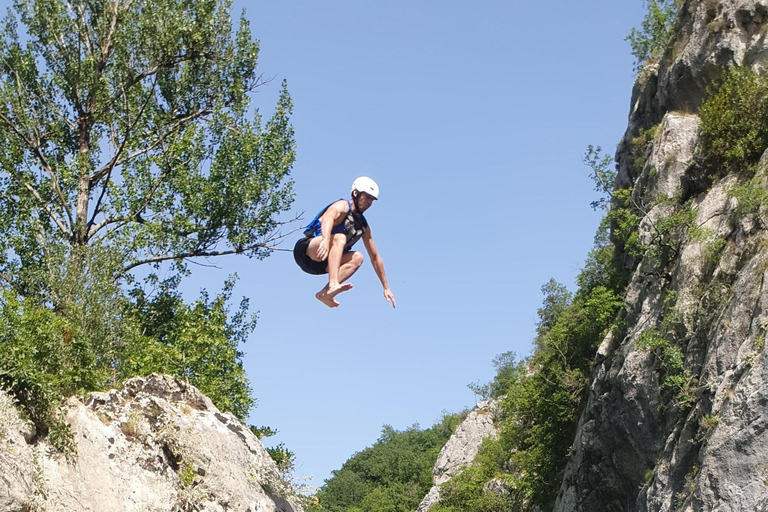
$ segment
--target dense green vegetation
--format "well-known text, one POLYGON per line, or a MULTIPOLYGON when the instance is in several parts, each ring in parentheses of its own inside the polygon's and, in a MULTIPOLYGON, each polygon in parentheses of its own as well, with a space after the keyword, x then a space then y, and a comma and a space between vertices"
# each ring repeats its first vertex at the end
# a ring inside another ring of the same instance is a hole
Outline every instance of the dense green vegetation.
POLYGON ((309 511, 350 512, 413 512, 432 486, 432 470, 439 452, 465 415, 445 415, 440 423, 422 431, 417 424, 403 431, 398 431, 389 426, 384 426, 380 437, 374 445, 352 456, 339 470, 335 470, 317 494, 317 505, 309 511))
POLYGON ((294 200, 289 173, 295 157, 290 98, 284 85, 273 116, 265 122, 249 103, 256 88, 263 84, 257 69, 258 46, 244 17, 234 26, 228 0, 135 2, 24 0, 15 3, 0 26, 0 271, 0 385, 11 393, 41 435, 48 435, 60 449, 68 450, 67 432, 56 409, 63 397, 117 385, 125 378, 157 371, 175 375, 197 386, 220 407, 244 419, 255 402, 242 367, 242 344, 255 325, 244 301, 236 311, 229 311, 234 279, 214 297, 203 292, 198 300, 186 302, 178 291, 193 258, 233 254, 267 257, 276 240, 277 218, 294 200))
POLYGON ((726 71, 721 82, 712 87, 700 108, 702 152, 707 170, 715 177, 721 177, 730 172, 735 171, 743 173, 754 170, 755 165, 768 146, 768 78, 746 68, 734 68, 726 71))
POLYGON ((580 289, 571 296, 562 286, 552 282, 542 288, 545 294, 544 306, 539 312, 540 321, 535 341, 536 351, 527 360, 514 363, 510 361, 498 375, 503 375, 505 386, 502 402, 503 419, 499 425, 501 432, 499 439, 485 441, 473 466, 443 486, 440 504, 435 508, 435 512, 486 511, 551 509, 574 435, 579 415, 583 407, 591 374, 595 351, 623 303, 621 291, 605 285, 615 280, 611 252, 598 245, 590 257, 590 264, 579 276, 580 289), (499 481, 503 492, 488 487, 487 481, 499 481))

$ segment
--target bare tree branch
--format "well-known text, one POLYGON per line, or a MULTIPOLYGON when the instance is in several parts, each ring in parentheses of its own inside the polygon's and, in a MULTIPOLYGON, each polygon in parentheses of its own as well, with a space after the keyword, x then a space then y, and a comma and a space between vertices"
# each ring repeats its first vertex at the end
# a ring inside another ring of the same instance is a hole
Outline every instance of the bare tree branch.
MULTIPOLYGON (((95 227, 93 227, 97 214, 100 212, 102 203, 106 193, 113 169, 114 169, 119 157, 123 152, 127 144, 132 128, 130 120, 128 120, 124 138, 114 156, 106 166, 108 169, 106 174, 107 178, 102 187, 101 193, 94 208, 93 214, 88 224, 91 228, 89 231, 89 238, 95 234, 107 224, 103 222, 95 227)), ((151 95, 148 95, 146 100, 136 117, 136 120, 140 119, 145 109, 149 102, 151 95)), ((97 177, 102 171, 98 171, 91 179, 91 187, 95 187, 98 182, 104 175, 98 178, 97 177)), ((146 207, 146 203, 142 210, 146 207)))
POLYGON ((62 209, 67 215, 70 225, 72 225, 72 218, 68 208, 68 204, 61 189, 57 178, 46 158, 38 146, 35 145, 8 117, 0 113, 0 118, 19 138, 25 142, 30 150, 37 158, 41 166, 51 178, 51 182, 61 204, 62 209))
POLYGON ((69 230, 52 210, 39 194, 35 188, 28 183, 24 183, 25 187, 35 196, 48 213, 51 218, 59 227, 65 235, 70 236, 71 234, 69 230))
MULTIPOLYGON (((286 252, 292 251, 292 249, 283 249, 276 247, 281 241, 302 228, 298 228, 284 234, 279 232, 272 233, 262 242, 248 246, 219 251, 193 250, 176 254, 166 254, 158 255, 146 258, 133 263, 123 268, 116 276, 116 280, 120 278, 133 269, 141 265, 159 263, 171 260, 183 260, 191 258, 212 257, 241 254, 261 248, 273 251, 286 252)), ((294 221, 289 221, 281 224, 287 224, 294 221)))
MULTIPOLYGON (((105 219, 98 224, 92 227, 89 233, 89 238, 95 235, 102 229, 111 224, 118 223, 122 225, 116 227, 115 230, 119 230, 124 225, 132 221, 136 221, 139 216, 145 211, 149 204, 155 193, 162 183, 164 178, 168 175, 168 171, 164 171, 157 176, 154 184, 148 192, 143 203, 136 211, 129 213, 129 215, 117 218, 109 218, 105 219)), ((183 166, 187 161, 181 163, 183 166)))
MULTIPOLYGON (((121 91, 128 90, 145 79, 156 75, 162 69, 163 69, 175 66, 184 62, 194 60, 205 56, 205 54, 197 53, 189 54, 185 53, 170 58, 166 61, 151 68, 138 73, 130 79, 128 80, 120 87, 121 91)), ((111 97, 105 104, 109 109, 117 101, 122 93, 118 93, 112 99, 111 97)))
POLYGON ((10 276, 5 273, 0 273, 0 280, 5 282, 9 286, 19 295, 24 295, 24 290, 22 286, 10 276))
POLYGON ((121 159, 117 159, 117 155, 91 177, 91 182, 96 182, 102 178, 106 173, 110 172, 111 168, 117 167, 125 164, 151 151, 164 142, 167 137, 177 131, 179 127, 195 119, 203 117, 212 113, 214 111, 206 109, 186 116, 178 119, 171 127, 148 146, 129 155, 121 159))

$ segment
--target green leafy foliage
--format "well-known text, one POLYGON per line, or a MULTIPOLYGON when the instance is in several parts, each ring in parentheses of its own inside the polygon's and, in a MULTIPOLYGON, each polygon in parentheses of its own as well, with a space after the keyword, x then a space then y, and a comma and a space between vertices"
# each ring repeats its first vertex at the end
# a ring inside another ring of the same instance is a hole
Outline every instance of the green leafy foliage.
POLYGON ((445 415, 441 422, 428 429, 422 430, 416 425, 400 432, 389 426, 384 426, 380 437, 374 445, 354 455, 338 470, 334 471, 317 494, 318 504, 309 511, 350 512, 413 512, 432 485, 431 472, 439 452, 462 419, 463 415, 445 415))
POLYGON ((676 308, 678 294, 671 290, 665 298, 661 321, 657 327, 643 331, 636 344, 639 350, 647 350, 653 353, 660 363, 659 373, 662 389, 678 408, 685 410, 689 409, 695 402, 697 380, 685 366, 685 357, 684 350, 685 338, 680 333, 685 330, 676 308))
POLYGON ((725 71, 722 82, 712 87, 700 108, 699 113, 701 120, 701 144, 706 168, 714 177, 721 177, 732 171, 745 172, 753 170, 755 164, 768 146, 768 78, 749 69, 740 67, 725 71))
POLYGON ((706 234, 698 229, 695 224, 696 214, 692 200, 682 205, 674 205, 671 213, 661 217, 651 224, 652 231, 650 239, 645 246, 645 254, 655 267, 662 269, 671 261, 677 257, 683 242, 690 238, 697 238, 702 239, 706 238, 706 234))
POLYGON ((729 189, 730 194, 738 200, 738 205, 734 212, 735 218, 740 218, 749 214, 758 213, 768 205, 768 188, 763 187, 763 182, 766 176, 756 176, 747 182, 729 189))
POLYGON ((588 149, 583 158, 583 163, 592 169, 591 178, 595 184, 595 190, 601 194, 600 198, 590 203, 591 207, 595 210, 601 209, 607 211, 610 209, 612 193, 616 177, 616 171, 613 165, 613 158, 609 155, 603 154, 600 146, 589 145, 588 149))
POLYGON ((611 227, 611 239, 615 245, 616 251, 620 254, 626 254, 629 260, 634 262, 644 255, 645 249, 640 240, 638 229, 640 221, 639 209, 632 203, 632 188, 614 190, 613 195, 615 202, 608 215, 611 227))
POLYGON ((204 293, 201 299, 190 305, 183 302, 179 295, 167 291, 150 300, 140 300, 138 305, 130 303, 127 297, 113 296, 96 286, 92 300, 109 299, 112 305, 103 310, 88 307, 91 300, 67 302, 66 310, 55 310, 35 298, 24 298, 9 290, 4 292, 0 301, 0 385, 15 397, 42 437, 52 432, 51 441, 65 447, 57 440, 65 440, 66 432, 55 408, 66 397, 114 386, 125 378, 157 372, 173 375, 187 380, 209 396, 217 407, 244 419, 254 403, 242 363, 242 353, 239 346, 254 326, 255 319, 246 316, 247 302, 242 302, 239 312, 230 316, 227 306, 234 280, 228 282, 223 292, 211 299, 204 293))
POLYGON ((264 83, 256 69, 258 48, 243 17, 235 30, 229 13, 231 1, 184 2, 171 0, 116 3, 106 0, 65 2, 42 0, 18 1, 0 32, 0 101, 5 115, 0 116, 0 140, 6 150, 0 156, 0 275, 19 289, 28 285, 24 268, 42 259, 55 246, 72 256, 76 247, 97 246, 117 257, 112 276, 118 278, 137 266, 172 261, 182 270, 187 258, 238 253, 266 257, 275 239, 276 215, 287 210, 293 200, 292 183, 288 178, 294 159, 293 131, 289 119, 293 105, 284 85, 273 116, 266 123, 250 108, 250 94, 264 83), (30 42, 23 45, 16 29, 20 21, 30 42))
POLYGON ((633 28, 625 40, 629 41, 632 54, 635 58, 635 71, 641 70, 645 65, 659 60, 663 52, 670 43, 674 35, 674 26, 678 9, 678 0, 645 0, 646 14, 639 29, 633 28))
POLYGON ((254 435, 260 440, 266 438, 274 436, 278 434, 278 431, 268 426, 263 426, 257 427, 253 425, 249 425, 249 428, 254 435))
POLYGON ((265 448, 270 456, 277 465, 278 468, 282 474, 291 474, 295 467, 295 453, 286 448, 284 443, 279 443, 278 446, 265 448))
POLYGON ((25 294, 40 288, 37 278, 27 272, 80 257, 79 247, 95 247, 116 259, 110 269, 114 280, 139 265, 173 261, 182 268, 186 259, 213 254, 242 253, 265 257, 277 213, 287 210, 293 195, 288 176, 293 160, 293 132, 288 120, 292 101, 284 88, 272 118, 265 125, 250 109, 250 94, 262 83, 256 70, 258 47, 244 18, 234 31, 227 0, 191 3, 175 1, 114 3, 106 0, 68 3, 42 0, 17 1, 2 26, 0 82, 0 137, 6 150, 0 157, 0 202, 0 274, 8 285, 25 294), (20 40, 19 25, 23 27, 26 44, 20 40))
POLYGON ((656 139, 659 134, 660 125, 656 125, 640 132, 637 136, 632 138, 630 144, 630 153, 632 160, 632 170, 634 176, 639 176, 645 165, 651 145, 656 139))
POLYGON ((665 387, 679 389, 682 383, 681 379, 684 368, 684 357, 681 349, 660 335, 657 330, 653 329, 644 332, 641 336, 637 343, 637 348, 650 350, 656 355, 661 362, 665 375, 662 385, 665 387))
POLYGON ((482 385, 478 383, 474 383, 467 385, 471 390, 482 399, 498 398, 505 393, 513 383, 520 379, 524 372, 524 367, 518 359, 514 352, 507 352, 496 356, 493 360, 492 363, 496 371, 494 378, 490 383, 482 385))
POLYGON ((581 290, 575 296, 572 303, 560 314, 552 327, 536 339, 538 349, 527 363, 535 371, 513 388, 509 389, 502 405, 507 417, 501 431, 501 442, 508 453, 513 453, 510 463, 518 475, 512 487, 519 506, 526 508, 534 504, 549 510, 554 504, 561 473, 565 466, 591 375, 594 353, 624 301, 617 293, 601 285, 588 290, 581 290))
POLYGON ((227 307, 235 280, 229 280, 221 293, 211 300, 204 291, 198 301, 187 305, 178 293, 166 289, 150 300, 138 291, 134 313, 144 332, 144 337, 127 346, 117 367, 118 375, 124 378, 156 372, 179 376, 200 389, 221 409, 231 412, 243 421, 254 403, 242 363, 243 354, 239 348, 255 326, 255 318, 247 317, 248 301, 244 299, 235 315, 230 315, 227 307))
POLYGON ((108 369, 99 364, 96 354, 88 344, 88 339, 67 319, 30 299, 21 299, 8 290, 2 294, 0 305, 0 386, 8 391, 20 405, 22 411, 35 425, 38 437, 52 433, 51 442, 61 451, 68 454, 72 451, 71 435, 57 410, 61 397, 100 387, 109 376, 108 369))
POLYGON ((619 291, 606 287, 610 283, 626 283, 616 276, 608 246, 600 246, 593 251, 589 264, 580 277, 583 284, 575 295, 553 280, 541 288, 545 296, 541 309, 534 354, 525 361, 509 361, 509 354, 494 381, 497 386, 504 385, 495 396, 503 396, 499 440, 486 440, 472 466, 441 487, 441 499, 436 512, 490 512, 510 510, 546 510, 552 508, 576 429, 578 418, 585 402, 595 351, 623 304, 619 291), (489 482, 497 482, 489 488, 489 482))

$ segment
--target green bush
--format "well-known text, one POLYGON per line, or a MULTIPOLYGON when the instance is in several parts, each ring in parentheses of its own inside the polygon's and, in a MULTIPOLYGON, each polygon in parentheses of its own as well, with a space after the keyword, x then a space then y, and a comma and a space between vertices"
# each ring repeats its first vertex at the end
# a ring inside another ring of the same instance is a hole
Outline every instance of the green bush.
POLYGON ((619 293, 605 286, 609 283, 623 283, 614 277, 610 257, 598 250, 601 260, 593 260, 580 277, 584 284, 573 296, 552 280, 542 288, 545 298, 541 309, 534 354, 527 360, 501 366, 494 384, 505 384, 499 439, 485 441, 472 466, 441 487, 441 500, 434 512, 490 512, 512 510, 530 511, 538 509, 547 510, 552 508, 573 440, 579 417, 584 405, 596 349, 613 322, 623 302, 619 293), (502 492, 490 491, 485 484, 492 480, 502 482, 502 492), (596 270, 604 262, 609 268, 596 270))
POLYGON ((8 391, 20 405, 21 412, 35 424, 37 435, 43 437, 51 434, 51 441, 57 448, 66 453, 71 452, 70 435, 57 409, 63 397, 103 387, 111 375, 109 368, 100 361, 99 354, 89 342, 89 338, 68 319, 31 299, 20 299, 14 292, 5 291, 0 299, 0 386, 8 391))
POLYGON ((695 402, 697 380, 685 366, 685 356, 684 351, 685 337, 679 333, 684 328, 676 306, 678 295, 676 291, 669 291, 664 300, 664 305, 659 326, 643 331, 636 344, 638 350, 647 350, 653 353, 660 363, 659 373, 662 391, 680 410, 688 410, 695 402))
POLYGON ((640 29, 633 28, 625 40, 629 41, 632 54, 635 58, 635 71, 639 71, 648 63, 657 61, 674 37, 674 25, 678 9, 678 0, 648 0, 644 2, 647 10, 640 29))
POLYGON ((492 362, 496 372, 494 379, 488 384, 481 385, 477 383, 472 383, 468 385, 469 389, 482 399, 498 398, 505 394, 509 388, 523 376, 525 372, 524 364, 518 360, 515 352, 506 352, 495 357, 492 362))
POLYGON ((485 438, 472 465, 464 470, 440 487, 440 502, 432 507, 431 512, 502 512, 514 509, 515 501, 513 495, 509 492, 494 492, 486 487, 486 483, 494 479, 498 479, 506 484, 511 478, 500 470, 505 466, 509 456, 501 442, 497 439, 485 438))
POLYGON ((275 463, 282 474, 288 474, 292 473, 295 467, 295 453, 287 449, 284 443, 280 443, 276 446, 266 448, 267 452, 275 463))
POLYGON ((552 328, 536 341, 539 348, 529 361, 528 366, 535 370, 516 387, 509 390, 502 406, 508 418, 502 427, 501 441, 506 453, 513 453, 510 463, 517 477, 515 484, 518 494, 518 506, 530 511, 534 505, 546 510, 552 507, 573 440, 579 416, 583 407, 591 374, 595 351, 612 323, 623 301, 615 292, 602 286, 577 292, 571 304, 557 318, 552 328))
POLYGON ((242 420, 246 418, 254 402, 242 362, 243 352, 239 349, 255 326, 255 318, 247 318, 248 302, 244 300, 235 314, 230 315, 228 305, 235 280, 229 280, 221 293, 212 299, 204 291, 198 300, 190 304, 186 303, 178 292, 171 289, 165 289, 150 300, 138 291, 135 295, 136 304, 133 312, 145 335, 126 346, 117 365, 118 375, 123 378, 156 372, 169 374, 186 379, 209 397, 219 409, 230 412, 242 420))
POLYGON ((636 261, 644 255, 645 249, 640 241, 638 230, 640 219, 638 210, 632 203, 632 188, 614 190, 613 194, 614 202, 608 216, 611 223, 611 240, 615 247, 618 254, 624 254, 631 260, 636 261))
POLYGON ((768 78, 746 68, 735 68, 725 72, 722 82, 712 88, 700 107, 699 115, 701 119, 701 146, 706 168, 713 177, 721 177, 731 172, 747 172, 751 170, 768 147, 768 78))

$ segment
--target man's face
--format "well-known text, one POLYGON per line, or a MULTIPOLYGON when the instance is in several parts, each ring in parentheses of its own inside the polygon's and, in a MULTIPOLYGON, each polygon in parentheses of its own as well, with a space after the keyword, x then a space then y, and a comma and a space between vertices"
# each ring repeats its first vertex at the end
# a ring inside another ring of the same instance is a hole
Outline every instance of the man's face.
POLYGON ((372 196, 364 192, 358 192, 357 199, 357 204, 361 214, 364 212, 372 205, 375 200, 372 196))

